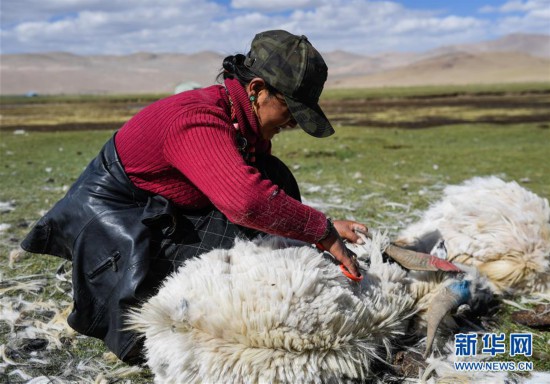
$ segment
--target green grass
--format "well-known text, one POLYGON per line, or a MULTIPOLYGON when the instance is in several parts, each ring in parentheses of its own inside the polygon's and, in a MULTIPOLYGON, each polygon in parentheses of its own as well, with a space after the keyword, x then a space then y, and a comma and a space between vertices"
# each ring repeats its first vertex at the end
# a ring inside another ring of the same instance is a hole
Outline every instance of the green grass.
MULTIPOLYGON (((300 182, 321 185, 336 184, 348 190, 344 197, 349 201, 361 201, 361 196, 370 193, 379 193, 386 200, 406 204, 411 203, 414 208, 425 209, 431 196, 419 193, 422 189, 439 183, 450 184, 457 183, 472 177, 494 174, 500 175, 509 180, 524 180, 526 187, 543 196, 550 196, 550 162, 546 161, 550 139, 550 129, 542 129, 534 124, 521 124, 512 126, 477 126, 462 125, 423 130, 383 129, 340 127, 337 134, 330 138, 319 140, 305 136, 298 130, 280 135, 274 143, 274 150, 291 166, 297 168, 294 172, 300 182)), ((357 208, 353 215, 368 223, 372 214, 381 214, 380 200, 374 199, 357 208)), ((337 211, 330 214, 345 214, 337 211)))
POLYGON ((542 92, 546 92, 550 91, 550 82, 546 83, 520 83, 498 84, 481 84, 469 85, 429 86, 391 87, 345 89, 328 89, 324 91, 321 98, 324 100, 359 99, 364 98, 369 99, 392 98, 415 98, 433 96, 453 96, 463 94, 498 94, 515 93, 527 91, 542 92))
POLYGON ((0 104, 6 105, 11 104, 20 104, 24 105, 45 103, 52 104, 63 103, 78 104, 94 102, 110 103, 137 102, 152 102, 168 95, 169 94, 119 94, 113 95, 109 94, 103 95, 81 94, 83 95, 40 95, 32 97, 28 97, 19 95, 0 95, 0 104))
MULTIPOLYGON (((393 234, 404 225, 414 220, 417 214, 438 198, 443 187, 476 176, 497 175, 506 180, 514 180, 541 196, 550 198, 550 164, 548 157, 550 134, 548 123, 478 124, 447 125, 428 129, 381 128, 358 126, 339 126, 335 136, 321 140, 310 137, 298 129, 282 133, 274 141, 273 152, 289 165, 299 182, 305 199, 313 203, 324 202, 328 215, 341 218, 352 218, 365 222, 370 228, 387 229, 393 234)), ((0 133, 0 202, 11 202, 14 209, 0 212, 0 222, 12 226, 0 235, 0 280, 34 274, 53 276, 62 260, 48 256, 28 255, 15 263, 14 268, 8 267, 8 252, 16 247, 34 221, 58 200, 113 133, 113 129, 96 131, 30 132, 16 134, 6 130, 0 133)), ((99 341, 84 338, 76 340, 58 355, 58 362, 49 368, 54 373, 66 362, 65 353, 81 358, 92 357, 100 359, 105 350, 99 341)), ((106 109, 116 109, 127 102, 134 103, 136 99, 125 96, 118 98, 85 97, 48 103, 54 117, 57 106, 72 102, 77 110, 96 109, 88 104, 92 98, 95 105, 107 105, 106 109)), ((532 357, 537 371, 550 371, 550 339, 547 333, 534 331, 536 356, 532 357)), ((498 329, 503 332, 534 332, 509 321, 512 308, 504 304, 498 329)), ((43 299, 67 300, 67 296, 49 287, 37 296, 43 299)), ((460 109, 475 121, 478 112, 474 106, 460 109)), ((423 111, 414 110, 415 116, 427 116, 435 110, 428 104, 423 111)), ((146 372, 140 376, 132 378, 132 382, 150 382, 152 377, 146 372)), ((358 91, 337 97, 362 97, 374 91, 358 91)), ((513 92, 522 97, 517 87, 494 87, 508 93, 513 92)), ((395 120, 382 109, 378 118, 382 121, 395 120)), ((399 97, 410 97, 405 90, 398 90, 399 97)), ((0 332, 0 344, 5 342, 4 332, 0 332)), ((538 88, 529 87, 531 98, 538 88)), ((541 102, 546 103, 546 95, 540 94, 541 102)), ((76 117, 67 120, 76 121, 82 116, 76 113, 76 117)), ((415 94, 432 91, 417 89, 415 94)), ((389 93, 375 97, 394 97, 389 93)), ((489 92, 482 87, 475 92, 489 92)), ((456 111, 448 110, 444 113, 453 115, 456 111)), ((32 108, 23 102, 19 107, 32 108)), ((446 89, 437 89, 440 94, 446 89)))
POLYGON ((16 96, 0 96, 1 130, 26 129, 58 129, 63 125, 67 125, 71 130, 80 129, 87 124, 89 129, 116 129, 145 106, 167 95, 146 94, 142 95, 78 95, 74 96, 64 95, 57 95, 30 97, 16 96))

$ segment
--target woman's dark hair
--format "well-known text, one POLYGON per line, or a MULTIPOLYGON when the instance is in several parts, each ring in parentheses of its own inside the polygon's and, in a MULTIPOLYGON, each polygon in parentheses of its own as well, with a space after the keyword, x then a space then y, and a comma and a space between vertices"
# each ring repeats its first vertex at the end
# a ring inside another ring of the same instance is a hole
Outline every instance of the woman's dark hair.
MULTIPOLYGON (((250 70, 244 63, 246 56, 242 54, 237 54, 235 55, 231 55, 224 58, 222 66, 223 67, 219 74, 217 75, 216 80, 221 83, 224 80, 228 78, 238 80, 241 85, 245 86, 250 83, 250 81, 259 76, 250 70)), ((266 82, 266 88, 271 96, 279 92, 276 89, 266 82)))

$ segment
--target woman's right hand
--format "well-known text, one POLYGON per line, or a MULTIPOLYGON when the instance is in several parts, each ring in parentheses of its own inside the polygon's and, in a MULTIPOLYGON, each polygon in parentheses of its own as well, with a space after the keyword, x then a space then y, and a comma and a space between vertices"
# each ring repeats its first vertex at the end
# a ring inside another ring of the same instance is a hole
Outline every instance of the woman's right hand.
POLYGON ((333 227, 330 232, 328 236, 324 239, 320 241, 320 245, 328 252, 348 270, 354 277, 360 278, 361 276, 358 268, 358 264, 356 259, 356 255, 350 250, 346 247, 342 239, 338 233, 333 227))

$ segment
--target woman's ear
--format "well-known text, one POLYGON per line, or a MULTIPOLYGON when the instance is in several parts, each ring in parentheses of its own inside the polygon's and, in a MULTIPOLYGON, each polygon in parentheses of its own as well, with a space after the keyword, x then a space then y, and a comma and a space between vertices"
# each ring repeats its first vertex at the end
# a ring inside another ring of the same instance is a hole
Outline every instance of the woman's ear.
POLYGON ((246 90, 249 96, 253 95, 257 96, 261 90, 265 89, 266 85, 265 81, 261 78, 257 77, 257 78, 252 79, 249 83, 246 88, 246 90))

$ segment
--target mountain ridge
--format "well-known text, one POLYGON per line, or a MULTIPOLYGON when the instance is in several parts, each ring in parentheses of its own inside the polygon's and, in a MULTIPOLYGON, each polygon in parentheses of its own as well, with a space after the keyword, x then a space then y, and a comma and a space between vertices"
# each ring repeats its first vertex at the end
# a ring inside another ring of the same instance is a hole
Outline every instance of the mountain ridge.
MULTIPOLYGON (((550 35, 528 34, 511 34, 497 39, 467 44, 443 46, 424 52, 384 52, 368 56, 339 50, 322 53, 329 68, 329 78, 325 87, 372 87, 445 84, 463 84, 497 82, 550 82, 550 35)), ((221 66, 224 55, 211 51, 203 51, 189 54, 173 53, 138 52, 127 55, 78 55, 68 52, 49 52, 0 55, 0 94, 23 94, 33 91, 40 94, 171 93, 181 82, 194 82, 206 87, 214 83, 221 66)))

